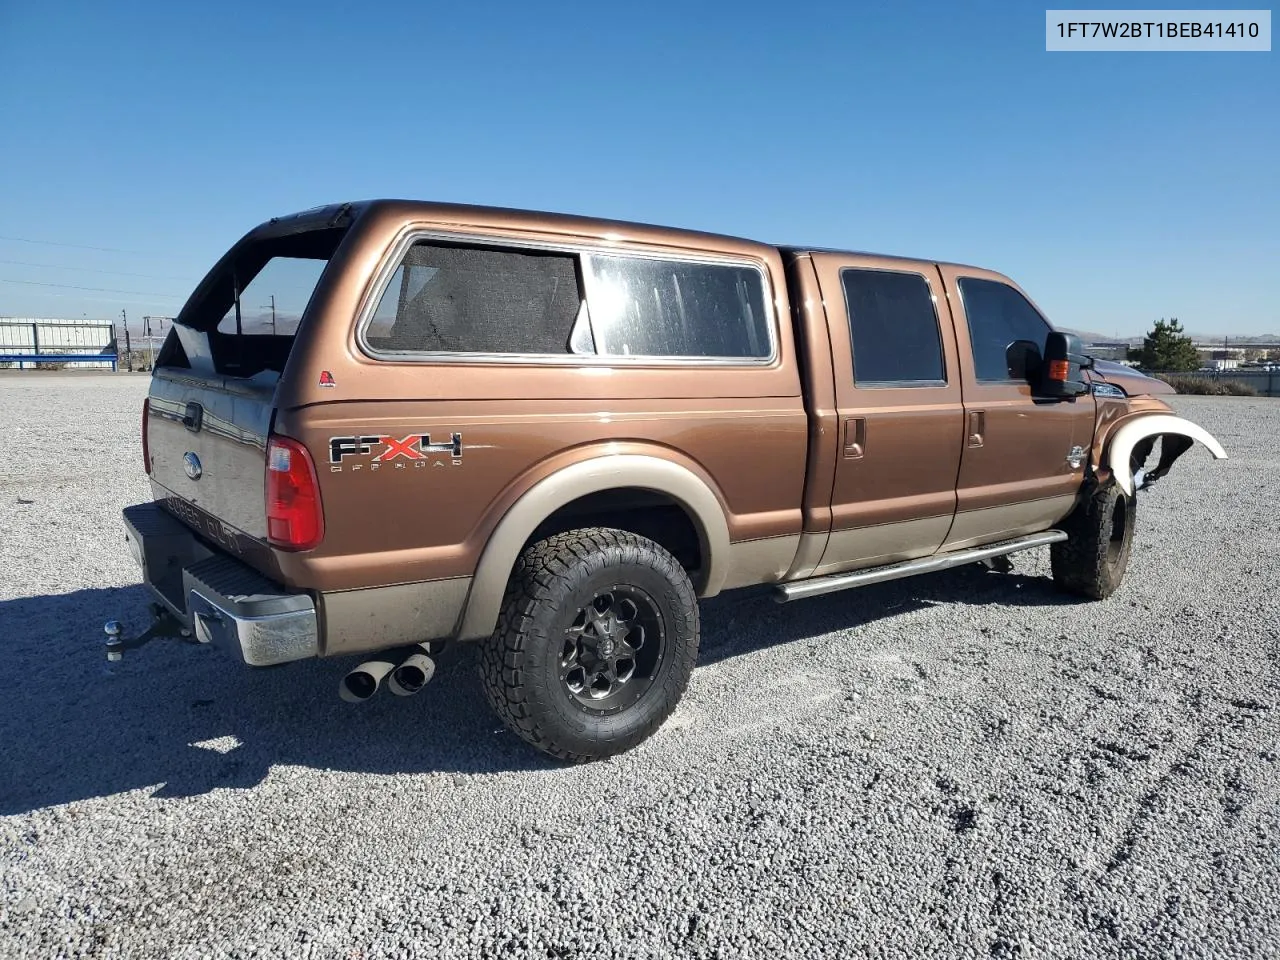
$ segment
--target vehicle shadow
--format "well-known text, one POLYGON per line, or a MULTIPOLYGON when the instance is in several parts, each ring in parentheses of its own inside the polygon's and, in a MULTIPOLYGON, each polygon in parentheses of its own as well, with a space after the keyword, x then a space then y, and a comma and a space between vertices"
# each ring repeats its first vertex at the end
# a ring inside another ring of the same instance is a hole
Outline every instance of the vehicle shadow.
POLYGON ((775 601, 770 587, 755 587, 730 592, 703 602, 703 635, 698 664, 707 665, 760 649, 807 638, 813 638, 939 605, 961 604, 982 606, 1001 605, 1025 607, 1070 605, 1084 601, 1060 591, 1048 577, 990 571, 975 564, 783 604, 775 601))
MULTIPOLYGON (((106 663, 100 626, 106 619, 121 618, 129 636, 145 627, 147 592, 135 586, 0 601, 0 638, 4 644, 4 697, 0 699, 0 741, 4 749, 0 776, 0 815, 13 815, 57 804, 144 789, 161 798, 256 786, 276 764, 384 774, 433 772, 464 775, 557 768, 504 730, 485 702, 476 674, 474 646, 462 646, 447 657, 427 691, 407 700, 380 693, 364 705, 345 704, 336 696, 338 679, 356 660, 303 662, 270 669, 244 669, 223 651, 162 640, 126 654, 123 663, 106 663)), ((705 602, 702 665, 714 663, 764 647, 841 630, 939 603, 1061 604, 1066 599, 1042 578, 992 574, 973 568, 876 586, 789 605, 776 605, 764 590, 740 591, 705 602), (736 628, 744 620, 753 624, 749 632, 736 628)))

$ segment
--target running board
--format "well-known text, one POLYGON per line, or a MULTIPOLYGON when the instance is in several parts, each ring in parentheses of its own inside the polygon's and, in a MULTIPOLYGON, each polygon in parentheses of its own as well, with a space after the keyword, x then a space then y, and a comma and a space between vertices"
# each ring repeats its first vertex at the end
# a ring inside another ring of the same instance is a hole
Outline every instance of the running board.
POLYGON ((869 569, 780 584, 775 587, 774 599, 780 603, 952 568, 1067 540, 1067 533, 1057 530, 1047 531, 1002 542, 869 569))

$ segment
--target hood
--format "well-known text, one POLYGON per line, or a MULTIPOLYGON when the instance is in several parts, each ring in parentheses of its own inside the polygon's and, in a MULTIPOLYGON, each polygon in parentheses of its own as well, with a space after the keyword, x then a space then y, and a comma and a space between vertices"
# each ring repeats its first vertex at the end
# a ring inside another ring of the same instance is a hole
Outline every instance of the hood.
POLYGON ((1093 367, 1093 373, 1096 378, 1121 388, 1130 396, 1151 395, 1175 395, 1177 391, 1170 385, 1164 381, 1142 374, 1135 369, 1113 361, 1097 359, 1093 367))

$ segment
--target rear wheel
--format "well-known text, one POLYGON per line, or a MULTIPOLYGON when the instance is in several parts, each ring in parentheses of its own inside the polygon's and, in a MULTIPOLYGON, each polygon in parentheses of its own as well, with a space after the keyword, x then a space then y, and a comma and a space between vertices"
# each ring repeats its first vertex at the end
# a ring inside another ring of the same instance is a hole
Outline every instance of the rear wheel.
POLYGON ((1051 545, 1051 568, 1055 583, 1063 590, 1093 599, 1103 599, 1113 594, 1122 581, 1130 557, 1136 517, 1136 498, 1126 495, 1113 481, 1102 484, 1090 482, 1079 505, 1063 525, 1069 540, 1051 545))
POLYGON ((482 680, 490 703, 509 728, 532 746, 562 760, 583 761, 616 755, 642 742, 670 715, 687 686, 697 654, 699 627, 697 599, 685 569, 658 543, 624 531, 594 527, 557 535, 530 546, 518 561, 508 587, 498 628, 484 644, 481 659, 482 680))

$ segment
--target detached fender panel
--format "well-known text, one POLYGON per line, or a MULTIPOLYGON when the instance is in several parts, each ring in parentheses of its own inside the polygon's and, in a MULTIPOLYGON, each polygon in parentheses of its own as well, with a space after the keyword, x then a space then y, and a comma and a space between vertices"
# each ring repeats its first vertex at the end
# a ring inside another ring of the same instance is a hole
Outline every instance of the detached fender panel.
POLYGON ((571 465, 538 482, 520 497, 509 509, 491 535, 482 554, 461 619, 458 640, 480 639, 491 634, 497 622, 509 575, 525 542, 539 525, 561 507, 581 497, 606 490, 634 487, 667 494, 686 509, 698 529, 706 566, 699 595, 706 598, 719 592, 725 581, 730 543, 727 519, 718 498, 701 478, 681 465, 656 457, 627 454, 598 456, 571 465))
POLYGON ((1118 485, 1128 497, 1134 494, 1134 480, 1130 465, 1133 449, 1145 439, 1172 435, 1186 440, 1172 457, 1163 456, 1156 475, 1162 475, 1172 464, 1173 460, 1197 441, 1205 446, 1217 460, 1227 459, 1227 454, 1219 442, 1199 425, 1180 417, 1163 414, 1154 414, 1139 417, 1118 429, 1109 444, 1103 462, 1111 471, 1118 485))

